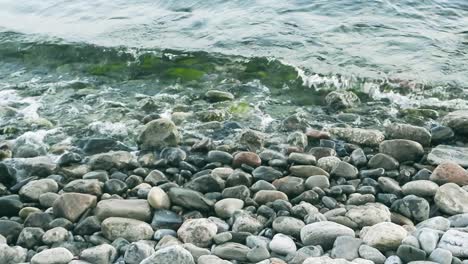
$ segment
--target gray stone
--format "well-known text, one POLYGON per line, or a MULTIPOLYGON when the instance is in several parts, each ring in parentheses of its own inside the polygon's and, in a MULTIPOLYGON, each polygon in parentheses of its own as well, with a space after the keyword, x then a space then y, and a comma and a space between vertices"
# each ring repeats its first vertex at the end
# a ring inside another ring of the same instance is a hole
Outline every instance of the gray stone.
POLYGON ((421 261, 426 259, 426 255, 425 251, 422 250, 408 245, 400 245, 397 250, 397 254, 401 259, 405 263, 413 261, 421 261))
POLYGON ((92 179, 87 180, 83 179, 80 179, 69 182, 63 189, 63 191, 66 192, 82 193, 89 194, 97 196, 100 196, 102 193, 101 183, 98 180, 92 179))
POLYGON ((391 255, 393 256, 388 257, 384 264, 403 264, 402 260, 397 256, 395 255, 391 255))
POLYGON ((387 193, 391 193, 396 195, 400 195, 402 191, 402 190, 398 182, 398 181, 388 177, 379 177, 378 181, 380 189, 384 192, 387 193))
POLYGON ((447 162, 453 162, 463 167, 468 168, 468 148, 444 145, 439 145, 432 149, 427 158, 428 162, 432 164, 437 165, 447 162))
POLYGON ((262 223, 256 218, 249 213, 244 211, 240 212, 236 212, 233 217, 232 230, 232 231, 237 232, 248 232, 253 234, 257 234, 263 227, 262 223))
POLYGON ((21 247, 17 246, 14 247, 10 247, 6 244, 1 244, 0 242, 0 263, 5 264, 16 264, 26 262, 27 254, 27 250, 21 247))
POLYGON ((359 248, 359 254, 362 258, 367 259, 372 261, 376 264, 382 264, 385 262, 386 258, 380 251, 373 247, 371 247, 367 245, 361 245, 359 248))
POLYGON ((245 261, 243 262, 248 261, 247 256, 250 250, 247 246, 237 243, 228 242, 228 243, 223 244, 215 247, 212 251, 213 254, 223 259, 232 260, 245 261))
POLYGON ((63 242, 67 240, 69 236, 68 230, 62 227, 55 227, 45 232, 42 237, 42 241, 47 245, 51 245, 55 243, 58 243, 63 242))
POLYGON ((155 253, 155 252, 154 248, 143 242, 134 242, 129 245, 126 250, 124 255, 124 259, 126 264, 141 264, 139 263, 150 256, 155 253))
POLYGON ((300 165, 314 165, 316 164, 316 160, 315 156, 309 154, 303 153, 294 152, 289 155, 288 160, 289 163, 300 165))
POLYGON ((305 183, 306 188, 311 189, 312 189, 315 187, 317 187, 323 189, 328 188, 330 187, 330 183, 328 177, 323 175, 318 175, 316 176, 312 176, 308 177, 305 183))
POLYGON ((288 198, 287 195, 282 192, 278 191, 270 190, 261 190, 256 193, 253 198, 254 201, 259 204, 265 204, 269 202, 273 202, 277 200, 286 200, 287 202, 288 198))
POLYGON ((435 203, 441 211, 450 215, 454 215, 459 214, 468 213, 468 203, 465 201, 468 201, 468 192, 454 183, 448 183, 443 185, 438 189, 434 198, 435 203))
POLYGON ((294 242, 290 237, 283 234, 276 234, 273 238, 269 244, 269 248, 274 252, 281 255, 287 255, 296 252, 297 248, 294 242))
MULTIPOLYGON (((40 245, 42 241, 42 236, 44 235, 44 231, 40 228, 34 227, 25 227, 21 232, 18 238, 17 245, 21 246, 28 249, 32 249, 36 246, 40 245)), ((0 244, 2 244, 1 241, 0 244)))
POLYGON ((468 110, 458 110, 448 114, 444 117, 442 122, 446 125, 451 128, 458 134, 463 135, 467 135, 468 133, 468 110))
POLYGON ((195 264, 193 257, 190 252, 185 249, 181 246, 177 245, 168 246, 158 250, 154 254, 147 258, 143 260, 140 264, 165 264, 169 263, 180 264, 195 264))
POLYGON ((365 205, 353 207, 348 210, 345 215, 359 226, 362 227, 367 226, 371 226, 383 222, 390 222, 391 218, 391 214, 389 209, 385 205, 378 203, 370 203, 365 205))
POLYGON ((12 244, 13 243, 14 243, 21 232, 23 228, 23 225, 17 222, 9 220, 0 220, 0 235, 7 239, 8 243, 12 244))
POLYGON ((463 213, 465 214, 460 214, 454 215, 448 218, 448 219, 450 222, 450 226, 453 227, 467 227, 468 225, 468 213, 463 213))
POLYGON ((110 199, 106 200, 102 200, 96 205, 95 214, 101 221, 107 218, 112 217, 117 217, 130 218, 139 220, 147 222, 151 220, 151 208, 146 200, 140 199, 132 199, 128 200, 118 199, 110 199))
POLYGON ((451 229, 444 233, 439 242, 438 247, 439 248, 445 249, 451 252, 453 256, 463 258, 468 258, 468 233, 453 229, 451 229))
POLYGON ((319 257, 311 257, 306 259, 303 263, 304 264, 355 264, 355 263, 347 261, 348 260, 342 259, 333 259, 328 256, 323 256, 319 257))
POLYGON ((327 172, 320 168, 312 165, 294 165, 289 168, 292 175, 299 177, 308 178, 306 177, 317 175, 322 175, 329 176, 329 174, 327 172))
POLYGON ((247 257, 249 261, 254 262, 256 263, 264 260, 270 258, 270 253, 267 248, 260 246, 256 246, 247 253, 247 257))
POLYGON ((421 249, 425 251, 429 255, 436 247, 439 240, 439 234, 434 230, 427 228, 423 228, 420 232, 418 238, 421 249))
POLYGON ((450 226, 450 220, 441 216, 437 216, 428 219, 424 221, 419 223, 416 227, 417 229, 428 228, 436 230, 439 230, 444 232, 448 230, 450 226))
POLYGON ((179 133, 175 124, 171 120, 162 118, 160 119, 154 120, 146 124, 145 127, 138 137, 138 142, 141 149, 146 150, 157 149, 169 146, 176 146, 180 141, 181 137, 179 133))
POLYGON ((393 157, 383 153, 378 153, 375 155, 369 160, 368 165, 369 168, 374 169, 382 168, 388 171, 391 170, 395 170, 399 168, 399 162, 394 158, 393 157))
POLYGON ((217 216, 221 218, 229 218, 233 215, 235 211, 240 210, 244 207, 244 201, 240 200, 241 199, 229 198, 225 198, 215 203, 214 208, 215 211, 217 216))
POLYGON ((344 141, 360 145, 371 146, 376 146, 380 144, 385 138, 384 134, 377 130, 373 130, 357 128, 340 128, 336 127, 328 130, 334 136, 344 140, 344 141))
POLYGON ((342 177, 346 179, 355 179, 358 175, 359 172, 357 168, 347 162, 341 161, 339 163, 335 165, 331 172, 331 175, 338 177, 342 177))
POLYGON ((118 238, 123 238, 131 242, 135 242, 135 241, 151 239, 154 232, 150 225, 144 222, 139 220, 126 218, 116 217, 111 217, 104 220, 101 225, 103 234, 106 238, 112 241, 118 238))
POLYGON ((129 167, 133 167, 137 162, 134 156, 130 152, 124 151, 113 151, 115 152, 110 152, 98 154, 91 156, 88 163, 90 167, 90 169, 95 170, 109 170, 114 168, 117 169, 125 169, 129 167))
POLYGON ((171 188, 168 193, 172 203, 190 209, 194 209, 204 211, 208 211, 213 207, 214 203, 206 198, 199 192, 183 188, 171 188))
POLYGON ((356 238, 348 236, 341 236, 336 239, 332 250, 330 255, 334 258, 340 258, 345 259, 351 261, 359 257, 359 253, 358 252, 359 248, 363 242, 361 239, 356 238))
POLYGON ((407 236, 408 232, 402 227, 393 223, 387 222, 382 222, 384 223, 379 223, 367 228, 362 230, 360 236, 364 242, 368 245, 376 248, 383 251, 396 250, 403 240, 407 236))
POLYGON ((424 150, 421 144, 417 142, 409 140, 401 139, 394 139, 392 140, 386 140, 382 142, 379 146, 379 152, 389 155, 395 158, 398 162, 414 161, 416 162, 420 160, 424 154, 424 150))
POLYGON ((416 221, 416 222, 420 222, 425 220, 429 218, 430 208, 429 202, 425 199, 414 195, 409 195, 401 199, 396 201, 392 204, 391 209, 403 215, 416 221))
POLYGON ((350 156, 350 160, 353 165, 357 167, 361 167, 366 165, 368 162, 365 152, 360 148, 358 148, 353 151, 350 156))
POLYGON ((352 92, 348 91, 332 91, 325 97, 325 101, 328 107, 333 108, 331 109, 339 110, 348 108, 352 108, 360 104, 360 100, 358 96, 352 92))
POLYGON ((49 192, 54 192, 55 194, 58 190, 58 186, 57 182, 51 179, 39 179, 41 180, 37 180, 31 181, 29 182, 20 189, 19 194, 29 200, 34 201, 38 201, 41 194, 49 192))
POLYGON ((34 255, 31 259, 31 264, 68 264, 73 258, 73 254, 67 249, 62 247, 58 247, 58 248, 47 249, 40 252, 34 255))
POLYGON ((234 95, 230 93, 225 91, 215 90, 210 90, 205 93, 205 95, 206 99, 211 102, 232 101, 233 99, 234 101, 234 95))
POLYGON ((192 219, 186 220, 178 230, 177 233, 179 238, 185 243, 191 243, 197 246, 202 247, 209 247, 212 243, 213 238, 217 233, 218 228, 216 224, 212 221, 208 219, 204 218, 200 218, 198 219, 192 219))
POLYGON ((302 228, 300 233, 301 241, 306 245, 321 245, 324 249, 328 249, 332 247, 337 237, 342 236, 349 236, 354 237, 355 235, 354 231, 350 228, 340 224, 333 222, 325 221, 309 224, 302 228))
POLYGON ((210 255, 211 253, 209 249, 198 247, 190 243, 185 243, 187 244, 183 244, 183 247, 190 252, 194 259, 195 260, 197 260, 200 256, 205 255, 210 255))
POLYGON ((260 180, 264 180, 268 182, 271 182, 283 176, 281 172, 271 167, 265 166, 259 166, 261 167, 257 167, 252 173, 255 179, 260 180))
POLYGON ((89 248, 88 248, 82 251, 80 255, 80 259, 95 264, 113 264, 117 256, 117 250, 112 246, 108 244, 104 244, 102 245, 97 246, 89 248))
POLYGON ((333 156, 326 156, 328 157, 323 157, 318 160, 317 162, 317 166, 327 172, 331 172, 334 167, 342 161, 337 157, 333 156))
POLYGON ((232 264, 232 262, 225 260, 222 259, 216 256, 212 255, 203 255, 205 256, 200 256, 197 263, 200 264, 232 264))
POLYGON ((64 193, 55 201, 53 207, 54 215, 58 217, 62 217, 74 222, 87 210, 95 206, 96 206, 97 197, 92 195, 87 194, 77 193, 64 193))
POLYGON ((437 184, 431 181, 427 180, 415 180, 417 181, 412 181, 407 183, 402 186, 402 191, 404 195, 413 195, 427 197, 433 197, 436 193, 439 187, 437 184))
POLYGON ((148 203, 150 204, 152 208, 157 209, 169 209, 171 204, 170 201, 169 197, 164 190, 163 190, 159 187, 153 187, 149 192, 147 198, 148 203))
POLYGON ((425 128, 411 125, 398 123, 395 123, 390 125, 385 128, 386 137, 390 139, 406 139, 418 142, 422 145, 426 146, 430 145, 431 139, 431 135, 429 131, 425 128))
POLYGON ((272 226, 274 230, 278 233, 280 233, 296 237, 299 237, 301 229, 305 226, 304 222, 301 220, 293 217, 285 216, 281 216, 274 219, 272 226))
POLYGON ((60 195, 56 193, 49 192, 47 193, 41 194, 39 197, 39 202, 42 207, 47 208, 52 207, 54 203, 60 196, 60 195))
POLYGON ((452 262, 452 253, 448 250, 440 248, 436 248, 430 255, 428 259, 428 260, 441 264, 451 264, 452 262))

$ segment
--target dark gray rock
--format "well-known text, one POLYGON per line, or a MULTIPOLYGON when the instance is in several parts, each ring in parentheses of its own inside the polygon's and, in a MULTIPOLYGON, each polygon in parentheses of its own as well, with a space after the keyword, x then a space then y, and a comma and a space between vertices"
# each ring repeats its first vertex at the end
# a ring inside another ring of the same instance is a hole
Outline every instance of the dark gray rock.
POLYGON ((394 157, 397 161, 402 162, 413 161, 417 162, 421 159, 424 154, 424 150, 421 144, 417 142, 409 140, 401 139, 396 139, 392 140, 386 140, 382 142, 379 146, 379 150, 380 152, 394 157))

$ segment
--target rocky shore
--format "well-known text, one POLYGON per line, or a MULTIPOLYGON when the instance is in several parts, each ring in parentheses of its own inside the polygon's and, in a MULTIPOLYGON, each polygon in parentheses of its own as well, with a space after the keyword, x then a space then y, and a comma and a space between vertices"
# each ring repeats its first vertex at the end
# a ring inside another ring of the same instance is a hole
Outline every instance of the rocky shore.
MULTIPOLYGON (((291 117, 282 121, 285 132, 284 140, 276 140, 266 133, 242 128, 231 121, 228 126, 239 128, 236 140, 228 144, 222 140, 206 137, 195 140, 185 140, 174 119, 148 117, 138 139, 138 149, 133 149, 109 138, 84 138, 75 146, 54 146, 45 151, 40 144, 20 138, 3 142, 0 147, 0 264, 112 264, 226 264, 230 263, 289 264, 432 264, 468 264, 468 171, 468 149, 465 145, 468 134, 468 111, 450 112, 429 128, 393 122, 378 130, 337 126, 319 130, 304 126, 299 118, 291 117)), ((329 106, 345 108, 359 99, 351 94, 336 93, 326 97, 329 106)), ((208 96, 216 101, 231 100, 232 94, 212 90, 208 96)))

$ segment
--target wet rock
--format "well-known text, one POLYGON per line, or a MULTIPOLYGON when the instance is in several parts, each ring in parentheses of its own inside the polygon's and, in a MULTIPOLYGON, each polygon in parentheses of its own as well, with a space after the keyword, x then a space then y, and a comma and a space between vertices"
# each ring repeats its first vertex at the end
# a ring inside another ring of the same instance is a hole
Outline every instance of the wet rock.
POLYGON ((300 235, 301 237, 301 241, 306 245, 321 245, 324 249, 328 249, 332 247, 337 237, 342 236, 349 236, 354 237, 355 235, 354 231, 348 227, 334 222, 327 221, 317 222, 307 225, 301 229, 300 235))
POLYGON ((58 247, 58 248, 47 249, 36 254, 31 258, 31 264, 68 264, 73 258, 73 254, 67 249, 62 247, 58 247))
POLYGON ((191 190, 183 188, 171 188, 168 193, 172 203, 189 209, 194 209, 204 211, 208 211, 213 207, 214 203, 210 200, 206 199, 201 193, 191 190))
POLYGON ((426 146, 430 145, 431 139, 431 134, 425 128, 411 125, 398 123, 395 123, 390 125, 385 128, 386 136, 389 139, 405 139, 415 141, 420 143, 421 145, 426 146))
POLYGON ((231 164, 233 160, 233 156, 229 153, 224 151, 213 150, 208 152, 207 159, 210 162, 219 162, 223 164, 231 164))
POLYGON ((119 217, 130 218, 139 220, 144 221, 150 221, 151 217, 151 208, 146 200, 140 199, 122 200, 124 199, 110 199, 106 200, 102 200, 96 205, 95 214, 100 220, 103 220, 110 217, 119 217))
POLYGON ((117 250, 112 246, 108 244, 104 244, 102 245, 97 246, 89 248, 88 248, 82 251, 80 255, 80 259, 94 264, 113 264, 117 256, 117 250))
POLYGON ((328 107, 337 110, 356 107, 359 103, 360 105, 360 100, 358 96, 352 92, 348 91, 332 91, 334 92, 330 92, 325 98, 325 101, 328 107))
POLYGON ((150 204, 152 208, 157 209, 169 209, 171 204, 170 201, 169 196, 161 188, 157 187, 153 187, 149 192, 147 198, 148 203, 150 204))
POLYGON ((97 196, 100 196, 102 193, 101 185, 99 181, 95 179, 78 179, 80 180, 75 180, 68 183, 63 189, 66 192, 80 193, 89 194, 97 196))
POLYGON ((291 197, 293 197, 301 194, 304 190, 304 179, 302 178, 301 178, 289 176, 274 180, 273 184, 277 190, 283 192, 287 195, 291 197))
POLYGON ((213 238, 216 234, 218 229, 215 223, 208 219, 204 218, 198 219, 193 219, 185 221, 182 225, 177 232, 179 238, 185 243, 191 243, 197 246, 202 247, 209 247, 212 243, 213 238))
POLYGON ((262 149, 265 139, 265 135, 262 133, 254 130, 248 129, 241 133, 239 141, 240 144, 248 148, 248 150, 252 151, 256 151, 262 149))
POLYGON ((463 231, 454 229, 450 229, 442 236, 438 245, 438 249, 439 248, 445 249, 451 252, 453 256, 464 258, 468 258, 468 233, 463 231))
POLYGON ((77 224, 72 232, 76 235, 92 235, 92 234, 101 230, 101 223, 97 217, 95 216, 89 216, 77 224))
POLYGON ((216 215, 220 217, 221 218, 229 218, 233 215, 235 211, 240 210, 244 207, 244 201, 240 199, 232 198, 226 198, 219 201, 214 205, 214 209, 216 213, 216 215))
POLYGON ((431 128, 431 132, 432 140, 433 143, 437 143, 446 142, 450 140, 454 137, 454 133, 452 129, 450 127, 444 126, 434 126, 436 127, 431 128))
POLYGON ((287 195, 282 192, 278 191, 270 190, 261 190, 254 195, 253 200, 258 204, 265 204, 269 202, 273 202, 277 200, 286 200, 287 202, 288 198, 287 195))
POLYGON ((384 134, 377 130, 373 130, 357 128, 340 128, 336 127, 334 128, 330 128, 329 131, 332 135, 347 142, 367 146, 376 146, 380 144, 385 138, 384 134))
POLYGON ((139 263, 150 256, 155 253, 155 252, 154 248, 143 242, 135 242, 131 244, 127 247, 127 248, 124 255, 124 259, 126 264, 141 264, 139 263))
POLYGON ((13 157, 18 158, 26 158, 35 157, 39 156, 46 155, 47 151, 47 145, 46 145, 38 139, 32 134, 34 132, 27 132, 16 139, 12 149, 13 153, 13 157))
POLYGON ((419 161, 424 154, 424 150, 421 144, 417 142, 409 140, 401 139, 395 139, 393 140, 387 140, 382 142, 379 146, 379 150, 380 152, 391 156, 395 158, 398 162, 415 161, 419 161))
POLYGON ((54 202, 53 207, 54 216, 66 218, 72 222, 76 222, 83 213, 96 205, 97 198, 94 196, 86 194, 74 193, 64 193, 54 202))
POLYGON ((181 136, 180 135, 175 124, 171 120, 162 118, 161 119, 153 120, 146 124, 144 129, 138 137, 138 141, 139 145, 142 150, 146 150, 157 149, 169 146, 176 146, 180 141, 181 136))
POLYGON ((47 229, 49 225, 49 223, 53 220, 52 216, 48 213, 42 212, 33 212, 35 213, 30 213, 27 217, 24 222, 24 226, 27 227, 39 227, 43 229, 47 229))
POLYGON ((205 93, 205 98, 210 102, 215 102, 230 101, 234 100, 234 95, 228 92, 217 90, 210 90, 205 93))
POLYGON ((261 167, 257 167, 252 173, 255 179, 260 180, 264 180, 268 182, 271 182, 283 176, 281 172, 271 167, 265 166, 259 166, 261 167))
POLYGON ((382 222, 369 227, 362 230, 360 236, 367 245, 371 246, 383 251, 396 250, 401 243, 403 239, 407 236, 408 232, 402 227, 393 223, 387 222, 382 222))
POLYGON ((219 177, 215 175, 211 174, 207 174, 207 175, 200 176, 193 179, 191 181, 184 185, 186 188, 194 190, 202 193, 213 192, 220 192, 224 189, 225 185, 225 181, 219 177))
POLYGON ((88 163, 92 171, 93 170, 109 170, 113 168, 122 169, 135 166, 136 162, 135 158, 133 156, 130 152, 122 151, 114 151, 116 152, 111 152, 98 154, 91 156, 88 163))
POLYGON ((468 111, 466 110, 458 110, 448 114, 443 118, 442 122, 446 125, 451 128, 455 131, 455 133, 462 135, 467 135, 468 133, 468 111))
POLYGON ((448 183, 443 185, 438 189, 434 198, 434 201, 438 208, 443 212, 450 215, 454 215, 459 214, 468 213, 468 203, 465 201, 468 201, 468 192, 463 189, 456 184, 452 183, 448 183))
POLYGON ((147 258, 143 260, 140 264, 159 264, 174 263, 181 264, 195 264, 193 257, 190 252, 185 249, 181 246, 177 245, 168 246, 158 250, 154 254, 147 258))
POLYGON ((436 193, 439 187, 437 184, 431 181, 425 180, 415 180, 417 181, 413 181, 409 182, 402 186, 402 191, 404 195, 414 195, 422 197, 433 197, 436 193))
POLYGON ((306 188, 311 189, 312 189, 315 187, 317 187, 323 189, 328 188, 330 187, 330 183, 328 177, 323 175, 319 175, 317 176, 312 176, 308 177, 305 183, 306 188))
POLYGON ((428 155, 427 159, 429 163, 437 165, 450 162, 451 163, 455 163, 465 168, 468 168, 468 148, 462 147, 451 146, 443 145, 439 145, 432 149, 428 155))
POLYGON ((118 179, 111 179, 107 181, 104 184, 103 188, 105 193, 113 195, 114 194, 121 195, 125 192, 126 192, 128 188, 127 184, 123 181, 118 179))
POLYGON ((233 161, 233 167, 239 167, 243 164, 253 167, 257 167, 261 165, 261 160, 259 156, 256 153, 252 152, 239 152, 234 156, 233 161))
POLYGON ((435 182, 439 184, 443 184, 451 182, 451 183, 455 183, 461 186, 468 185, 468 172, 462 167, 455 163, 451 162, 444 162, 437 166, 437 167, 430 176, 430 180, 435 182))
POLYGON ((342 161, 337 157, 333 156, 328 156, 330 157, 324 157, 320 158, 317 162, 317 166, 327 172, 331 172, 334 167, 342 161))
POLYGON ((285 255, 292 254, 296 252, 297 248, 293 240, 289 237, 283 234, 276 234, 273 238, 269 244, 269 248, 274 252, 281 255, 285 255))
POLYGON ((17 180, 14 174, 14 169, 10 168, 5 164, 1 162, 0 163, 0 175, 1 175, 0 179, 0 183, 1 183, 8 187, 15 185, 17 182, 17 180))
POLYGON ((134 219, 117 217, 109 217, 102 222, 102 231, 104 236, 108 239, 112 241, 118 238, 123 238, 131 242, 142 240, 148 240, 152 237, 154 232, 150 225, 142 221, 134 219))
POLYGON ((212 251, 213 254, 223 259, 232 260, 244 261, 244 262, 248 260, 247 255, 250 250, 247 246, 237 243, 228 242, 228 243, 223 244, 215 247, 212 251))
POLYGON ((309 154, 293 152, 293 153, 290 154, 288 158, 288 162, 293 164, 300 165, 314 165, 316 164, 316 160, 315 156, 309 154))
POLYGON ((39 179, 41 180, 36 180, 28 182, 27 184, 20 189, 19 194, 29 200, 34 201, 38 201, 40 195, 44 193, 50 192, 54 192, 54 193, 58 191, 58 186, 57 182, 51 179, 39 179))
POLYGON ((361 167, 366 165, 368 161, 366 156, 363 150, 359 148, 353 151, 350 156, 350 160, 353 165, 357 167, 361 167))

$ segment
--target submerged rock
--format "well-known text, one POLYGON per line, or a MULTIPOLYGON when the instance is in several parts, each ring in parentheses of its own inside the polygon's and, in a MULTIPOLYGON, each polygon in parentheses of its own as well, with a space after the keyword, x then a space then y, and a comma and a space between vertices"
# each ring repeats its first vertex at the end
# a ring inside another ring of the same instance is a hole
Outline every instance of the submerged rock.
POLYGON ((142 150, 158 149, 169 146, 176 146, 180 141, 181 136, 180 135, 175 124, 171 120, 162 118, 160 119, 154 120, 146 124, 144 129, 141 133, 138 138, 138 142, 142 150))
POLYGON ((426 146, 430 145, 431 139, 431 135, 429 131, 422 127, 415 126, 406 124, 397 123, 395 124, 389 124, 385 129, 387 139, 405 139, 415 141, 420 143, 421 145, 426 146))
POLYGON ((392 140, 387 140, 382 142, 379 146, 379 150, 380 152, 394 157, 397 161, 401 162, 414 161, 416 162, 420 160, 424 154, 424 150, 421 144, 417 142, 409 140, 401 139, 396 139, 392 140))
POLYGON ((340 128, 336 127, 334 128, 330 128, 329 131, 332 135, 336 137, 344 140, 351 143, 367 146, 376 146, 380 144, 385 138, 384 134, 377 130, 366 129, 356 128, 340 128))
POLYGON ((359 103, 360 105, 360 100, 358 96, 352 92, 348 91, 332 91, 334 92, 331 92, 325 97, 325 101, 328 107, 337 110, 356 107, 359 103))

